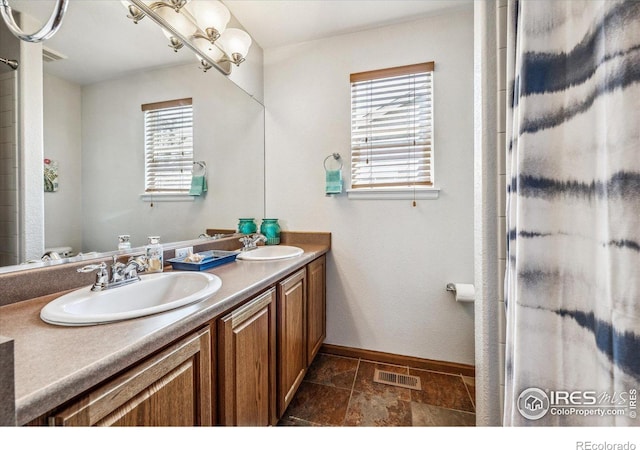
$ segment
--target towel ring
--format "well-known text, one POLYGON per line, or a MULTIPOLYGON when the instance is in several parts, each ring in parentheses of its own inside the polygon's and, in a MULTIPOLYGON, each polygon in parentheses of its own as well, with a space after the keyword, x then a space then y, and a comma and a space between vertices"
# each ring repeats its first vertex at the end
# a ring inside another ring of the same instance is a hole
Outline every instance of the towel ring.
POLYGON ((9 5, 8 0, 2 0, 0 3, 0 15, 9 29, 10 32, 20 39, 27 42, 36 43, 41 42, 50 38, 55 34, 60 27, 68 5, 68 0, 57 0, 52 13, 45 25, 37 32, 30 34, 24 33, 15 21, 12 13, 12 9, 9 5))
MULTIPOLYGON (((203 176, 206 172, 207 167, 206 166, 206 162, 202 161, 194 161, 193 164, 195 166, 197 165, 198 166, 203 170, 203 176)), ((194 168, 194 173, 195 171, 195 167, 194 168)))
POLYGON ((335 160, 340 162, 340 166, 337 170, 341 170, 343 167, 343 162, 339 153, 333 153, 325 158, 324 161, 324 166, 325 170, 332 170, 327 167, 327 162, 331 157, 335 160))

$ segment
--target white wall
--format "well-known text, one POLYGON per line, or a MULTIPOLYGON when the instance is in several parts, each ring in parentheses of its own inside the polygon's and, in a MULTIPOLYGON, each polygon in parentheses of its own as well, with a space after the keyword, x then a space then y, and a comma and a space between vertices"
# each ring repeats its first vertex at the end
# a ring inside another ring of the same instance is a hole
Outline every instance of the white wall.
POLYGON ((333 238, 327 273, 327 343, 439 360, 474 364, 474 305, 456 303, 444 287, 449 281, 473 282, 473 11, 469 8, 417 21, 279 48, 265 50, 266 166, 266 214, 279 219, 284 230, 330 230, 333 238), (421 200, 414 209, 410 200, 348 200, 345 194, 334 198, 324 197, 324 158, 333 152, 339 152, 347 162, 342 174, 347 178, 350 135, 350 73, 434 60, 435 64, 435 180, 441 191, 439 200, 421 200))
POLYGON ((85 251, 104 251, 116 249, 118 234, 131 234, 133 246, 145 245, 149 235, 160 234, 162 242, 195 239, 208 228, 236 228, 239 217, 261 217, 263 213, 264 189, 263 166, 264 108, 222 75, 211 72, 204 73, 190 64, 136 74, 123 78, 86 86, 82 90, 82 121, 83 243, 85 251), (189 97, 193 98, 194 120, 194 159, 205 161, 208 166, 208 193, 192 202, 145 202, 139 197, 144 191, 144 149, 142 104, 189 97))
POLYGON ((81 86, 45 72, 43 80, 44 112, 44 157, 57 161, 59 172, 59 189, 55 192, 44 193, 45 215, 45 248, 71 246, 76 253, 82 249, 82 194, 81 165, 82 158, 81 131, 82 114, 81 109, 81 86))

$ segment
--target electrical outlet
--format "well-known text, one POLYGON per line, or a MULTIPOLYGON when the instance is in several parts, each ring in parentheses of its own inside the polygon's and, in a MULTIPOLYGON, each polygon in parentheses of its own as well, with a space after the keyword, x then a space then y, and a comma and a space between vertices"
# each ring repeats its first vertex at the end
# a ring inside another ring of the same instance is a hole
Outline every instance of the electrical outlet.
POLYGON ((187 248, 183 248, 177 249, 175 251, 175 258, 184 258, 188 256, 190 252, 194 251, 193 250, 193 247, 185 247, 187 248))

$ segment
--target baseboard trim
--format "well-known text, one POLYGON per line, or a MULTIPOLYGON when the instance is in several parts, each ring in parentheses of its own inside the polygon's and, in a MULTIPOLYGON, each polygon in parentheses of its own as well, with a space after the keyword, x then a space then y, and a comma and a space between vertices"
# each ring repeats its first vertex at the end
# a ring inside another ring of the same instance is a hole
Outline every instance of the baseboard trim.
POLYGON ((471 365, 451 362, 434 360, 388 353, 370 350, 341 346, 330 344, 323 344, 318 352, 339 356, 365 359, 390 364, 408 366, 419 369, 428 370, 452 374, 457 374, 471 377, 475 377, 475 367, 471 365))

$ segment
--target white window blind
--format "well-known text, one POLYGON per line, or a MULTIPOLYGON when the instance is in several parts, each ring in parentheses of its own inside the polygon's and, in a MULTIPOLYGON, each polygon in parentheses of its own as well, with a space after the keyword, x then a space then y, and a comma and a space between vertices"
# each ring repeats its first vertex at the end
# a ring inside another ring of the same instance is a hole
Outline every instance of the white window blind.
POLYGON ((433 153, 433 79, 434 62, 425 63, 361 73, 351 74, 351 189, 432 186, 433 182, 432 157, 433 153))
POLYGON ((145 160, 145 193, 188 193, 190 189, 193 166, 193 121, 192 98, 141 105, 144 112, 145 160))

